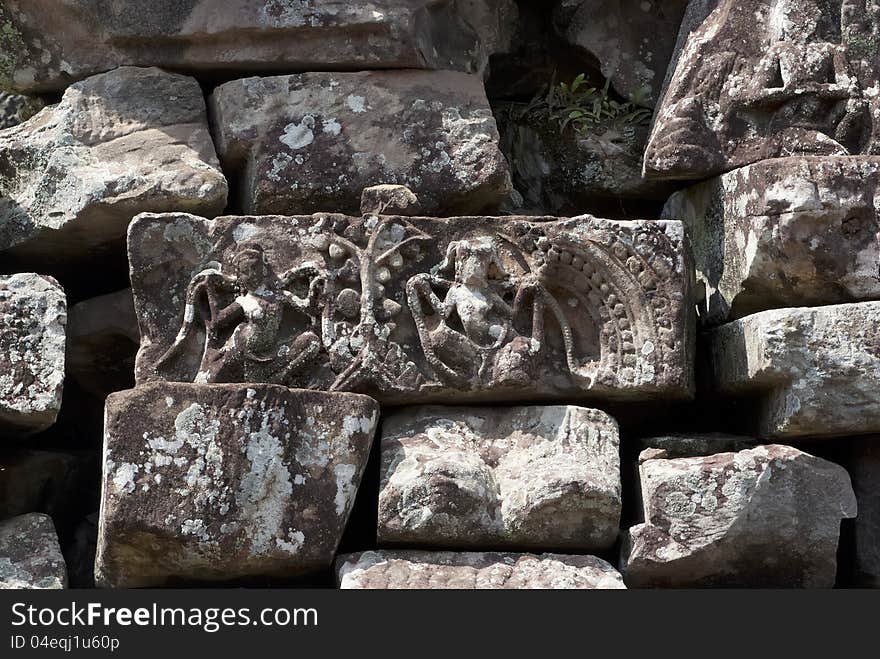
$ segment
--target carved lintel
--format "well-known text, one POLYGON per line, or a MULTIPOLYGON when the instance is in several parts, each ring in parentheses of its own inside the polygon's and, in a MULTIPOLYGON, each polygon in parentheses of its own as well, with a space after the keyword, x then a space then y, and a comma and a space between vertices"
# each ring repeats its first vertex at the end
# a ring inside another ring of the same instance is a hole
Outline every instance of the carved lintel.
POLYGON ((156 380, 211 382, 266 382, 298 387, 367 393, 386 403, 576 397, 623 398, 630 396, 685 397, 692 389, 692 319, 690 257, 680 222, 611 221, 585 216, 573 219, 468 217, 446 219, 368 215, 360 218, 338 215, 227 217, 210 220, 183 214, 143 214, 134 221, 128 234, 132 282, 142 339, 136 370, 137 382, 156 380))

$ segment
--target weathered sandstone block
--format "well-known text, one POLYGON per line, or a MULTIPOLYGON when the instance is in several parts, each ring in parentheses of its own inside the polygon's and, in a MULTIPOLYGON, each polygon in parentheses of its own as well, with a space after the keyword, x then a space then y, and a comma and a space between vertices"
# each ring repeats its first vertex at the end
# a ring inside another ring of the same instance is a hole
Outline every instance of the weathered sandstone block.
POLYGON ((67 573, 52 520, 49 516, 37 513, 30 513, 0 522, 0 589, 64 589, 67 585, 67 573))
POLYGON ((757 395, 762 402, 757 429, 760 436, 769 438, 846 435, 880 431, 880 302, 865 302, 814 308, 798 308, 764 311, 724 325, 710 332, 711 357, 716 385, 722 393, 757 395))
POLYGON ((171 580, 227 580, 250 576, 294 576, 330 566, 366 464, 378 416, 378 405, 366 396, 297 391, 274 385, 221 385, 155 384, 109 395, 106 408, 103 488, 95 580, 103 587, 130 587, 159 585, 171 580))
POLYGON ((880 143, 880 96, 875 92, 880 81, 880 18, 876 11, 851 0, 692 0, 685 16, 669 78, 658 106, 645 158, 645 175, 663 178, 700 179, 764 159, 792 155, 849 155, 877 153, 880 143))
POLYGON ((225 207, 227 186, 217 161, 208 128, 202 91, 194 79, 153 69, 123 67, 76 84, 66 90, 60 104, 45 109, 25 123, 0 132, 0 248, 37 263, 80 258, 105 245, 122 242, 129 220, 140 211, 186 210, 213 216, 225 207))
POLYGON ((381 443, 381 480, 378 513, 378 542, 408 545, 473 548, 502 546, 525 549, 560 548, 598 551, 609 548, 616 541, 621 511, 621 493, 618 431, 616 422, 602 411, 573 406, 495 408, 463 407, 417 407, 396 412, 383 419, 381 443))
POLYGON ((193 72, 324 70, 358 70, 378 68, 428 68, 483 71, 492 52, 506 50, 518 14, 513 0, 373 0, 369 2, 265 0, 169 0, 147 3, 136 0, 115 0, 109 5, 103 0, 6 0, 0 10, 3 31, 0 37, 0 85, 26 90, 57 91, 72 81, 122 65, 159 66, 193 72))
POLYGON ((136 365, 136 381, 269 382, 298 387, 365 392, 385 403, 577 398, 687 397, 692 387, 693 306, 690 301, 692 272, 684 230, 679 222, 608 221, 586 216, 565 220, 482 217, 439 219, 392 216, 348 217, 336 214, 287 217, 223 217, 212 221, 186 214, 142 215, 136 218, 129 230, 131 278, 142 338, 136 365))
POLYGON ((341 589, 625 589, 624 584, 619 573, 609 564, 593 556, 577 556, 553 554, 467 553, 412 551, 369 551, 341 556, 337 561, 338 584, 341 589))
POLYGON ((133 387, 134 378, 134 362, 139 343, 139 333, 131 289, 129 288, 112 293, 85 300, 72 306, 69 313, 68 336, 67 370, 82 388, 102 399, 112 392, 133 387))
POLYGON ((28 434, 44 430, 53 424, 60 409, 65 365, 65 352, 66 298, 64 292, 53 278, 35 274, 0 275, 0 436, 11 434, 28 434))
POLYGON ((846 469, 788 446, 768 445, 733 453, 722 453, 706 457, 655 459, 644 455, 640 466, 641 486, 645 522, 631 528, 624 573, 628 587, 709 587, 713 586, 766 587, 831 587, 835 583, 837 546, 841 519, 856 516, 856 502, 846 469))
POLYGON ((553 20, 556 32, 569 43, 583 50, 597 59, 603 76, 610 80, 615 90, 625 98, 636 96, 646 105, 653 106, 660 93, 668 65, 674 49, 679 28, 688 0, 561 0, 553 9, 553 20))
POLYGON ((713 324, 770 308, 840 303, 880 297, 880 233, 876 205, 880 200, 880 157, 796 157, 768 160, 735 170, 675 194, 665 206, 663 217, 685 221, 692 241, 699 280, 706 286, 706 298, 702 303, 704 320, 713 324))
POLYGON ((854 579, 857 584, 876 588, 880 587, 880 436, 871 436, 853 440, 853 451, 848 464, 858 505, 858 514, 854 522, 855 552, 854 579))
POLYGON ((210 104, 216 130, 217 150, 226 171, 238 177, 243 211, 255 214, 281 214, 335 211, 357 214, 363 189, 378 184, 402 184, 418 195, 424 213, 446 215, 493 211, 509 196, 511 188, 506 162, 498 147, 498 132, 479 76, 447 71, 386 71, 353 73, 313 73, 238 80, 221 85, 213 93, 210 104))

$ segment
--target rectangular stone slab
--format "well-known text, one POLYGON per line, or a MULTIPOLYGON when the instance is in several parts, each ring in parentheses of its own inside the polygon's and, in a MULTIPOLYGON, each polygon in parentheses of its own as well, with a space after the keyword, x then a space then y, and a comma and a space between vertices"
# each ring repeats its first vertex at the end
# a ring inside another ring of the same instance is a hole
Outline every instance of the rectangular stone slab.
POLYGON ((220 213, 227 203, 227 183, 219 165, 210 133, 203 94, 196 79, 151 68, 122 67, 69 86, 58 104, 48 107, 24 123, 0 133, 0 259, 14 258, 13 264, 81 264, 82 269, 91 269, 106 254, 122 247, 130 218, 143 211, 183 210, 210 216, 220 213))
POLYGON ((332 213, 303 216, 223 217, 211 220, 184 214, 144 214, 135 219, 128 234, 131 280, 142 340, 136 363, 136 382, 159 380, 190 382, 270 382, 306 388, 364 392, 386 403, 481 401, 575 397, 579 399, 686 398, 692 392, 693 316, 689 251, 681 222, 614 221, 585 216, 563 220, 515 217, 467 217, 444 219, 389 216, 349 217, 332 213))
POLYGON ((379 184, 403 184, 418 195, 422 214, 443 216, 492 212, 510 197, 511 185, 506 161, 499 148, 496 124, 480 76, 450 71, 371 71, 354 73, 310 73, 236 80, 218 86, 209 100, 218 154, 227 174, 240 184, 238 199, 245 214, 281 214, 326 211, 358 213, 362 189, 379 184))
POLYGON ((0 521, 0 589, 7 590, 61 589, 66 588, 68 583, 66 566, 57 537, 56 530, 51 517, 40 513, 29 513, 0 521))
POLYGON ((523 554, 491 552, 367 551, 362 553, 339 556, 336 563, 337 577, 340 589, 604 589, 626 589, 621 576, 610 564, 594 556, 551 554, 523 554))
POLYGON ((24 91, 58 91, 77 79, 122 65, 159 66, 182 71, 223 74, 235 71, 308 71, 422 68, 483 71, 492 52, 506 49, 516 25, 517 10, 513 0, 372 0, 363 3, 344 0, 164 0, 155 3, 141 0, 35 0, 5 0, 0 8, 4 57, 0 62, 0 85, 24 91))
POLYGON ((202 385, 157 383, 110 395, 106 403, 102 494, 95 574, 99 587, 158 586, 170 580, 229 580, 251 576, 291 577, 330 566, 350 512, 369 454, 378 417, 378 405, 366 396, 293 390, 273 385, 202 385))
POLYGON ((662 211, 665 218, 685 221, 693 247, 698 279, 707 288, 700 318, 712 325, 770 308, 840 303, 880 298, 880 237, 877 214, 880 156, 818 157, 802 156, 767 160, 735 170, 675 193, 662 211))
POLYGON ((610 549, 617 538, 621 512, 621 492, 618 424, 610 416, 599 410, 569 405, 544 406, 476 407, 419 406, 396 411, 383 418, 380 446, 381 461, 377 540, 383 545, 484 549, 565 549, 573 551, 601 551, 610 549))
POLYGON ((50 277, 31 273, 19 273, 11 275, 0 275, 0 437, 32 434, 46 429, 54 423, 60 410, 64 380, 67 313, 65 293, 56 280, 50 277))
POLYGON ((769 445, 733 452, 669 459, 642 452, 639 468, 644 523, 631 527, 624 555, 626 583, 631 587, 768 587, 831 588, 834 584, 841 519, 855 517, 856 502, 848 474, 843 467, 788 446, 769 445))
POLYGON ((711 360, 716 387, 721 393, 754 397, 760 402, 755 431, 763 438, 822 437, 878 432, 880 426, 880 302, 863 302, 812 308, 796 308, 764 311, 724 325, 709 333, 711 360))

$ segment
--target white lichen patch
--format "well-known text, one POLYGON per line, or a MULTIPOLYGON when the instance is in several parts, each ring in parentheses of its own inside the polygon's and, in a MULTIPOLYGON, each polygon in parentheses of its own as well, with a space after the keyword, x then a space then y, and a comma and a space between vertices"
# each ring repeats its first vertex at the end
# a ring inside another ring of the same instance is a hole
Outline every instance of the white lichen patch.
POLYGON ((347 96, 346 103, 349 109, 356 114, 365 112, 366 110, 365 97, 358 95, 352 94, 347 96))
POLYGON ((315 120, 312 115, 305 115, 299 123, 292 122, 286 125, 281 135, 278 139, 289 148, 292 150, 298 150, 306 147, 314 142, 314 134, 315 120))
POLYGON ((349 510, 353 502, 357 484, 355 480, 357 472, 357 467, 352 464, 342 463, 344 464, 337 464, 334 468, 334 473, 336 480, 336 486, 335 507, 337 515, 341 515, 349 510))
POLYGON ((286 532, 284 527, 289 503, 293 488, 289 469, 284 461, 284 450, 280 439, 268 430, 273 412, 263 415, 261 428, 248 434, 245 453, 251 467, 242 479, 235 497, 241 519, 247 524, 251 553, 257 555, 269 552, 273 546, 273 540, 284 539, 286 532))
POLYGON ((115 471, 112 477, 113 486, 119 491, 125 493, 131 493, 135 488, 135 478, 140 468, 139 466, 131 463, 122 463, 115 471))

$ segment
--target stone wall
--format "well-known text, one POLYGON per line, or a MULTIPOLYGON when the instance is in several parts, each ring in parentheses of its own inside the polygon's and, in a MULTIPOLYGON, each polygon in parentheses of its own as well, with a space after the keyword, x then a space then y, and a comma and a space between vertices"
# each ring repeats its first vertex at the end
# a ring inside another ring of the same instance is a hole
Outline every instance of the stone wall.
POLYGON ((24 588, 258 585, 357 588, 489 588, 852 587, 880 585, 880 128, 880 9, 851 0, 555 0, 257 1, 189 0, 182 2, 4 0, 0 8, 0 587, 24 588))

